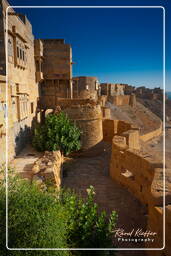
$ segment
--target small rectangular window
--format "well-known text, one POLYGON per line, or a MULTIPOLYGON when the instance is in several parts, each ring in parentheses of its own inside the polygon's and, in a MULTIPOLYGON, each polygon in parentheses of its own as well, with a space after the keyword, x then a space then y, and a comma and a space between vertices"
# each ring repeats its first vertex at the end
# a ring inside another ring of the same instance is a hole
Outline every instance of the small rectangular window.
POLYGON ((31 102, 31 114, 33 114, 34 110, 34 104, 35 103, 31 102))
POLYGON ((19 47, 17 47, 17 56, 19 59, 19 47))
POLYGON ((20 59, 22 59, 22 50, 20 48, 20 59))

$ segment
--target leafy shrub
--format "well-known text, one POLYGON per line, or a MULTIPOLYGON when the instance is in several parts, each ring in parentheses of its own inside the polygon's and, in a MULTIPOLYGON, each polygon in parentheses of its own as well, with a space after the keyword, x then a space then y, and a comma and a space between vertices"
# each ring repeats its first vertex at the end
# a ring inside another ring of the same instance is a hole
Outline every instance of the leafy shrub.
MULTIPOLYGON (((63 202, 66 208, 68 217, 67 218, 67 224, 66 229, 67 227, 68 241, 69 247, 80 248, 109 248, 113 247, 112 238, 112 231, 115 226, 117 218, 117 214, 113 211, 108 219, 104 210, 99 215, 98 207, 96 203, 94 203, 94 194, 95 194, 93 186, 90 186, 90 188, 86 190, 88 194, 86 199, 84 200, 73 193, 73 195, 69 190, 69 194, 65 191, 63 202)), ((98 255, 108 255, 108 251, 97 251, 97 256, 98 255)), ((85 255, 88 255, 88 251, 86 250, 85 255)), ((96 254, 94 250, 92 254, 96 254)), ((83 251, 81 255, 84 255, 83 251)))
POLYGON ((67 155, 73 151, 79 150, 81 146, 80 143, 80 131, 69 119, 66 115, 65 113, 61 112, 58 115, 54 114, 50 114, 46 117, 44 125, 38 126, 35 130, 35 134, 33 140, 33 145, 36 149, 40 151, 44 151, 46 150, 51 151, 60 150, 63 154, 67 155))
MULTIPOLYGON (((12 178, 9 183, 8 190, 8 240, 9 242, 8 247, 11 248, 67 248, 65 222, 63 218, 64 207, 57 202, 57 198, 46 192, 40 191, 36 185, 30 185, 27 181, 21 180, 17 178, 12 178)), ((0 189, 0 204, 1 208, 0 215, 0 224, 3 236, 3 239, 1 239, 0 250, 1 251, 0 255, 31 255, 54 255, 61 256, 65 255, 67 256, 71 255, 69 251, 24 251, 26 252, 18 251, 9 251, 6 254, 5 243, 5 224, 4 220, 5 214, 5 190, 3 184, 1 184, 0 189)))
MULTIPOLYGON (((73 192, 69 190, 62 190, 58 193, 54 190, 50 192, 42 191, 34 184, 30 185, 27 181, 21 180, 15 177, 11 178, 10 179, 8 187, 8 233, 9 247, 12 248, 104 248, 113 247, 112 240, 112 229, 114 228, 116 220, 116 212, 112 213, 108 220, 105 213, 106 212, 98 213, 98 208, 94 201, 94 190, 92 186, 88 190, 88 196, 84 200, 79 197, 73 192)), ((23 255, 23 251, 6 251, 5 246, 5 188, 3 183, 1 181, 0 188, 0 227, 3 236, 0 241, 0 255, 18 256, 23 255)), ((25 251, 24 255, 32 256, 55 255, 61 256, 78 255, 92 255, 92 253, 96 255, 109 255, 107 251, 52 251, 25 251)))

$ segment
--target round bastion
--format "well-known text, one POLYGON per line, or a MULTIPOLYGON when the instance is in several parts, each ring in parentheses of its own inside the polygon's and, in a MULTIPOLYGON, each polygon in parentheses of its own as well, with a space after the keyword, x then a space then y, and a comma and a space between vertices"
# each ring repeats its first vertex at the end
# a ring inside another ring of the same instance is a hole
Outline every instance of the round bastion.
POLYGON ((102 113, 100 105, 91 104, 87 104, 83 105, 77 104, 79 105, 72 105, 68 107, 65 107, 63 110, 68 116, 71 120, 75 122, 76 125, 80 128, 81 132, 81 141, 82 149, 85 150, 91 148, 99 143, 103 139, 102 122, 102 113))

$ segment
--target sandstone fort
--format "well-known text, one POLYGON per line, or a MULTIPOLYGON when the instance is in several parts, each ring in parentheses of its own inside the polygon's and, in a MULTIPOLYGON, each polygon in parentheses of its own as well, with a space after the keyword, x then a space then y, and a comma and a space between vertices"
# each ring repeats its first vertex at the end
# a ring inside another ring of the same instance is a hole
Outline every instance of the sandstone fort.
MULTIPOLYGON (((63 39, 49 39, 43 38, 35 39, 32 30, 32 25, 24 14, 15 12, 12 8, 8 9, 8 22, 6 31, 6 9, 9 5, 6 0, 0 0, 0 11, 0 162, 1 166, 5 161, 24 171, 23 159, 27 160, 28 150, 36 125, 43 123, 48 113, 54 113, 58 108, 66 113, 69 118, 81 129, 81 152, 75 153, 76 157, 80 154, 80 159, 75 167, 75 173, 71 170, 66 177, 62 173, 62 163, 61 156, 46 152, 30 161, 30 169, 26 168, 26 172, 30 171, 29 175, 33 180, 39 171, 46 179, 46 171, 41 166, 44 158, 51 159, 51 177, 58 188, 63 184, 82 192, 87 184, 84 180, 96 184, 99 191, 99 202, 108 209, 114 207, 115 202, 113 198, 115 184, 131 194, 132 200, 137 200, 144 211, 140 220, 146 221, 143 227, 158 234, 153 243, 146 243, 142 246, 149 248, 163 248, 163 190, 163 169, 165 169, 166 194, 165 198, 166 226, 166 246, 164 250, 152 250, 145 252, 150 256, 170 256, 171 246, 171 187, 170 183, 171 167, 170 155, 171 129, 171 121, 170 102, 159 87, 152 89, 141 86, 137 88, 131 85, 116 82, 110 83, 101 83, 97 77, 85 76, 73 77, 72 70, 73 63, 72 46, 63 39), (163 102, 166 102, 166 137, 165 162, 163 162, 163 102), (104 190, 108 195, 110 203, 103 202, 100 193, 104 190), (107 173, 104 175, 103 170, 96 172, 98 168, 105 169, 107 173), (83 155, 87 157, 87 164, 83 158, 83 155), (93 168, 97 169, 94 173, 93 168)), ((137 227, 138 221, 136 215, 137 227)))

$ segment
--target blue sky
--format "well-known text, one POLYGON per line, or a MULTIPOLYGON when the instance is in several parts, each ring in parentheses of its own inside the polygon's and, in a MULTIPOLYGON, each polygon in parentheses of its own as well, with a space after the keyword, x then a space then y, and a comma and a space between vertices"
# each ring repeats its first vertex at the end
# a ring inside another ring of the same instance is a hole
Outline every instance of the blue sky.
MULTIPOLYGON (((32 9, 24 9, 18 11, 26 14, 32 25, 35 38, 64 38, 66 43, 72 44, 73 54, 73 60, 75 63, 73 66, 73 75, 97 76, 101 82, 128 83, 137 86, 146 86, 152 88, 156 86, 162 87, 162 75, 163 65, 162 61, 163 55, 162 48, 163 50, 163 12, 162 8, 143 8, 139 9, 127 8, 118 9, 118 8, 95 9, 89 8, 75 9, 32 9)), ((61 1, 53 0, 12 0, 9 2, 13 5, 93 5, 141 5, 164 6, 166 9, 166 72, 166 89, 171 91, 169 80, 170 76, 170 69, 169 56, 171 56, 168 47, 171 40, 168 31, 169 20, 168 13, 170 7, 167 0, 159 1, 160 0, 116 1, 109 0, 103 1, 65 0, 61 1)))

